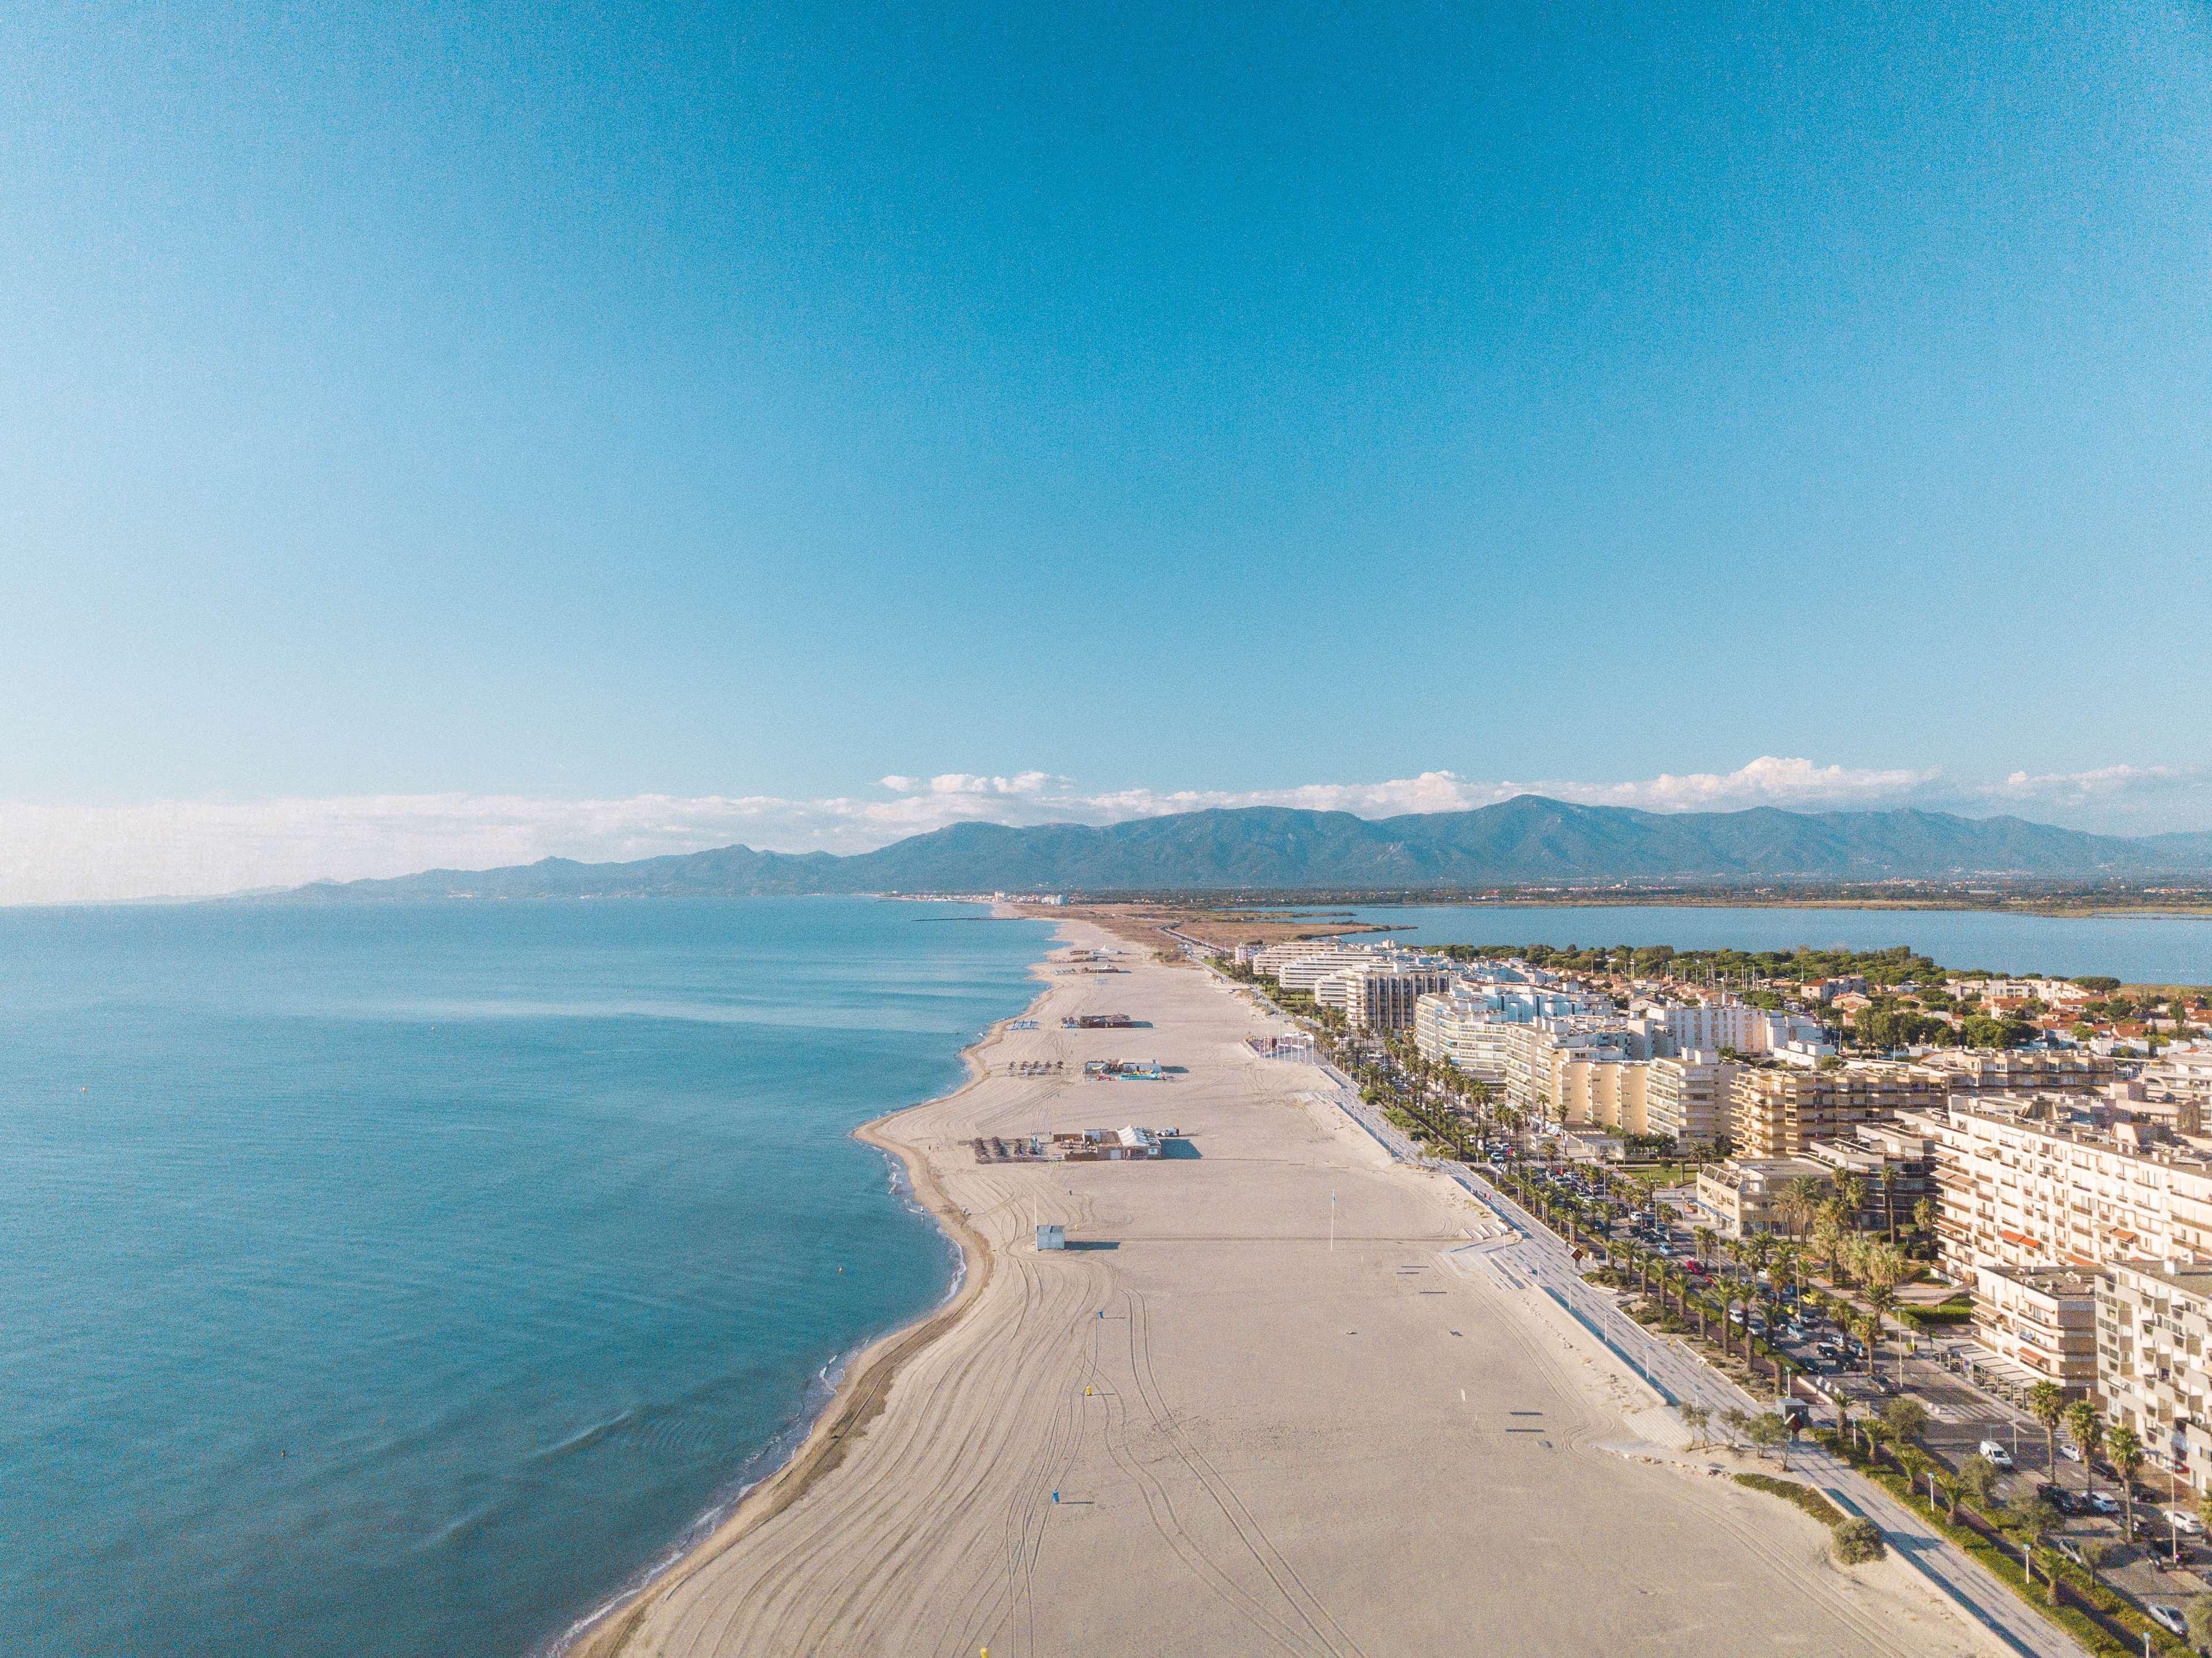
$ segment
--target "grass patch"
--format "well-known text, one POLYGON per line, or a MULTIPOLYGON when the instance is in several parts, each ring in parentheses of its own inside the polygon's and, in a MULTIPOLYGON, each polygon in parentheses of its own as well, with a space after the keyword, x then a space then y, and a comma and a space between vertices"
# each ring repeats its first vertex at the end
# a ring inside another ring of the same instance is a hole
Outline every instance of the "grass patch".
POLYGON ((1737 1484, 1778 1497, 1794 1504, 1814 1519, 1833 1529, 1849 1517, 1824 1495, 1808 1485, 1756 1473, 1736 1473, 1732 1477, 1737 1484))
POLYGON ((1931 1307, 1912 1306, 1896 1309, 1897 1313, 1921 1327, 1963 1325, 1972 1321, 1972 1312, 1971 1306, 1946 1304, 1931 1307))

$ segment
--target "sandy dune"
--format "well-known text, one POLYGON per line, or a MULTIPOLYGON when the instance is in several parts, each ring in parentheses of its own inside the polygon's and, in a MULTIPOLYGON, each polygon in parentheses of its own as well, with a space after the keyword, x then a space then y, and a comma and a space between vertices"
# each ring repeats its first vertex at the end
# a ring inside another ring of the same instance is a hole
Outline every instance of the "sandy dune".
MULTIPOLYGON (((882 1355, 788 1474, 596 1635, 591 1651, 633 1658, 750 1655, 1093 1655, 1265 1653, 1349 1658, 1417 1654, 1892 1654, 1982 1651, 1981 1638, 1897 1563, 1850 1574, 1826 1563, 1825 1530, 1773 1499, 1601 1448, 1633 1437, 1623 1414, 1650 1402, 1559 1321, 1479 1271, 1462 1274, 1441 1260, 1476 1216, 1443 1181, 1390 1163, 1342 1114, 1301 1098, 1312 1071, 1251 1056, 1241 1039, 1270 1025, 1206 975, 1129 955, 1127 975, 1047 975, 1039 1030, 1000 1032, 977 1051, 987 1077, 879 1126, 967 1217, 988 1257, 943 1326, 882 1355), (969 1137, 1131 1123, 1180 1126, 1201 1155, 1153 1164, 977 1165, 969 1137), (1158 1084, 1045 1080, 1006 1075, 1022 1060, 1156 1059, 1184 1070, 1158 1084), (1121 1011, 1152 1023, 1136 1031, 1061 1031, 1066 1011, 1121 1011), (1037 1253, 1031 1216, 1066 1223, 1077 1249, 1037 1253)), ((1085 945, 1115 942, 1076 923, 1063 932, 1085 945)))

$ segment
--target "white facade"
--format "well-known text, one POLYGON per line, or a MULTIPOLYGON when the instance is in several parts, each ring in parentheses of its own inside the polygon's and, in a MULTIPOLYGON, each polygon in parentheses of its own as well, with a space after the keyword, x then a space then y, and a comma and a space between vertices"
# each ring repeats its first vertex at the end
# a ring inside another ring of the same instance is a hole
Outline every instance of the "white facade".
POLYGON ((2212 1163, 2180 1145, 2160 1141, 2156 1130, 2130 1121, 2105 1121, 2101 1112, 2075 1112, 2058 1121, 2036 1119, 2037 1102, 2003 1096, 1952 1098, 1948 1111, 1919 1117, 1936 1145, 1941 1206, 1938 1226, 1942 1251, 1956 1274, 1966 1277, 1984 1266, 2016 1269, 2057 1264, 2089 1269, 2132 1256, 2212 1260, 2212 1163))

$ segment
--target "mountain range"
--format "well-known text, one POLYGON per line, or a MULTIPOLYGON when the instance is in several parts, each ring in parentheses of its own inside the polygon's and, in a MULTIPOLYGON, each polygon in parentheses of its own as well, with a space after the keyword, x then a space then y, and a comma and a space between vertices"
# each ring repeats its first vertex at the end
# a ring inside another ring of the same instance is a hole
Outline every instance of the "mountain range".
POLYGON ((1720 813, 1658 813, 1522 796, 1477 810, 1365 819, 1346 813, 1278 808, 1210 810, 1096 826, 958 824, 855 855, 777 853, 740 846, 627 862, 590 864, 557 858, 484 872, 435 871, 391 879, 313 884, 283 897, 356 902, 477 898, 766 896, 878 892, 1460 890, 1502 885, 1953 881, 1979 877, 2086 882, 2212 872, 2212 831, 2125 838, 2065 829, 2010 817, 1974 818, 1913 810, 1800 813, 1768 807, 1720 813))

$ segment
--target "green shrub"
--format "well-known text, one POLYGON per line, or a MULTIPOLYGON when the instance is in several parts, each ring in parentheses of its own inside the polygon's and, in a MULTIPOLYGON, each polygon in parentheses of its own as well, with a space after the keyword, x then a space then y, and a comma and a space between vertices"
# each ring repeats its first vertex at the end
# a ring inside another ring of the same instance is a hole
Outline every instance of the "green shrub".
POLYGON ((1887 1552, 1887 1546, 1880 1528, 1869 1519, 1855 1516, 1844 1519, 1834 1527, 1833 1548, 1837 1560, 1844 1564, 1858 1564, 1883 1558, 1887 1552))

